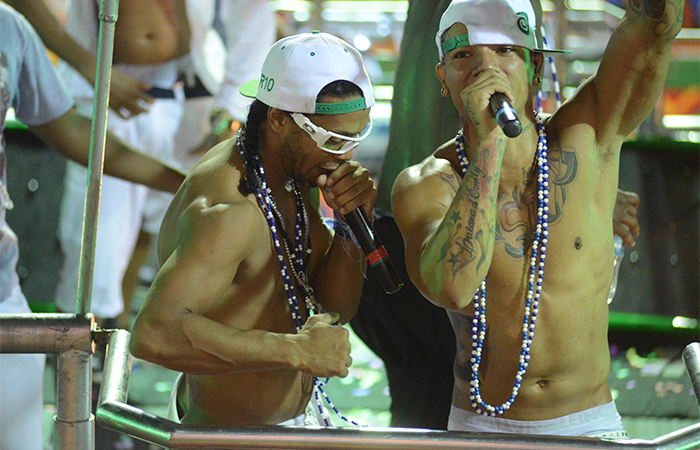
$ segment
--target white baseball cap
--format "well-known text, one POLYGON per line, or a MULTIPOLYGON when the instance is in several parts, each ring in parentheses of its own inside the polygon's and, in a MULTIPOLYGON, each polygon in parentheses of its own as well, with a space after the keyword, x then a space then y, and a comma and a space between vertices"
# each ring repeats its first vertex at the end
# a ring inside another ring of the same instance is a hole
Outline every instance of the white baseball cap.
POLYGON ((459 47, 471 45, 511 45, 523 47, 533 51, 545 53, 571 53, 571 51, 539 48, 537 42, 536 17, 532 6, 529 0, 453 0, 443 14, 440 21, 440 28, 436 36, 436 43, 441 61, 447 52, 459 47), (467 28, 467 34, 456 36, 441 43, 442 36, 454 23, 463 23, 467 28))
POLYGON ((269 106, 291 112, 310 114, 340 114, 370 108, 375 102, 369 77, 365 69, 359 51, 341 39, 331 34, 314 31, 284 38, 275 43, 268 52, 262 67, 260 79, 247 82, 239 89, 242 95, 257 99, 269 106), (333 103, 316 103, 316 99, 320 91, 329 84, 340 80, 352 82, 362 90, 363 97, 353 101, 333 103))

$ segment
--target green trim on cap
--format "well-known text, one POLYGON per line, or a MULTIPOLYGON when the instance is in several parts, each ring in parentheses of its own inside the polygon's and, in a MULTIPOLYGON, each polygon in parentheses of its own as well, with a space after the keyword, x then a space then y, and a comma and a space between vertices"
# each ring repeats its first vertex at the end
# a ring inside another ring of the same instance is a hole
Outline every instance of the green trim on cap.
POLYGON ((343 102, 331 103, 316 103, 315 114, 342 114, 366 109, 365 97, 362 97, 355 100, 343 102))
POLYGON ((470 45, 469 36, 467 33, 462 35, 456 36, 447 40, 441 44, 443 55, 447 54, 450 51, 456 48, 470 45))

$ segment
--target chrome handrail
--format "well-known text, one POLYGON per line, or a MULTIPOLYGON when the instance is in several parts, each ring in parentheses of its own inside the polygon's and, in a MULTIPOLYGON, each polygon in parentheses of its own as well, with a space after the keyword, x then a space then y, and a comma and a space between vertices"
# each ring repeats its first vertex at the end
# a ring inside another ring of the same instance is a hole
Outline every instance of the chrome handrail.
MULTIPOLYGON (((96 415, 96 420, 101 426, 159 446, 174 449, 196 448, 207 449, 347 449, 366 450, 431 449, 452 450, 493 448, 514 450, 535 449, 645 449, 668 450, 700 448, 700 423, 652 440, 609 441, 591 438, 509 434, 452 432, 423 429, 387 428, 286 427, 263 426, 249 427, 211 428, 182 425, 126 404, 131 363, 132 358, 128 350, 130 335, 126 330, 115 330, 110 336, 96 415)), ((700 346, 689 350, 697 357, 700 346)), ((690 376, 697 378, 700 372, 690 376)))

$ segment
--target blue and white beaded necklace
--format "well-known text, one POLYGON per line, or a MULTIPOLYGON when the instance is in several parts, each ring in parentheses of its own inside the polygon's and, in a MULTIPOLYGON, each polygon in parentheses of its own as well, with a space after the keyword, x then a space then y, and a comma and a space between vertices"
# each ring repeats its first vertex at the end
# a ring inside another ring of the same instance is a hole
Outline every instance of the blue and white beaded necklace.
MULTIPOLYGON (((265 216, 272 233, 292 317, 294 321, 297 333, 303 328, 304 323, 300 310, 298 300, 294 291, 294 284, 289 274, 278 235, 276 221, 280 223, 280 230, 284 236, 282 241, 289 260, 292 264, 291 271, 304 294, 305 300, 305 311, 307 318, 311 313, 316 314, 321 313, 321 306, 313 299, 313 290, 309 284, 306 272, 308 260, 311 253, 311 243, 309 237, 309 225, 305 205, 295 183, 291 182, 292 189, 295 194, 297 205, 294 248, 294 252, 290 254, 287 234, 284 229, 284 223, 273 199, 271 190, 267 184, 263 167, 258 155, 253 155, 254 161, 257 165, 257 169, 254 174, 257 180, 255 193, 259 204, 265 216)), ((323 388, 328 382, 329 378, 322 381, 317 377, 313 377, 316 406, 326 426, 330 426, 331 422, 320 400, 320 394, 341 419, 356 426, 361 426, 356 422, 344 416, 333 403, 323 388)), ((236 144, 241 155, 245 158, 242 136, 245 129, 241 129, 236 136, 236 144)))
MULTIPOLYGON (((517 397, 523 377, 528 367, 530 356, 530 350, 533 338, 543 278, 548 229, 548 181, 547 140, 544 124, 539 114, 535 111, 535 117, 539 136, 536 155, 538 170, 538 216, 534 239, 532 243, 532 253, 529 266, 528 287, 522 331, 522 343, 517 374, 510 398, 503 405, 494 407, 484 402, 480 394, 478 373, 481 361, 481 356, 486 330, 486 279, 484 279, 474 295, 474 301, 475 314, 473 319, 470 394, 471 404, 477 413, 489 416, 498 416, 508 410, 517 397), (539 263, 536 261, 539 247, 539 263), (537 280, 535 284, 535 274, 537 274, 537 280)), ((456 136, 456 148, 463 175, 467 172, 469 165, 466 154, 462 128, 456 136)))

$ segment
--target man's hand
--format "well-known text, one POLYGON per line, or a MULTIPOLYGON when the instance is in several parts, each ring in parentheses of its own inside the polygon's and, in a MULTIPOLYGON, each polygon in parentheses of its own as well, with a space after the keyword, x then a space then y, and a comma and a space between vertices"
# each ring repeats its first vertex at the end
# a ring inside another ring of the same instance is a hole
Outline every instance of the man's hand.
POLYGON ((333 324, 338 318, 337 314, 324 313, 312 316, 308 319, 301 331, 295 337, 299 346, 300 360, 299 370, 308 374, 319 377, 330 377, 335 376, 346 377, 349 373, 348 369, 352 363, 352 359, 350 355, 351 346, 349 340, 349 333, 347 329, 333 324))
MULTIPOLYGON (((156 99, 144 93, 153 86, 141 82, 121 72, 116 69, 112 69, 110 84, 110 93, 109 106, 121 118, 126 119, 148 111, 150 106, 156 99)), ((91 81, 94 86, 95 81, 94 79, 91 81)))
POLYGON ((613 215, 613 230, 615 234, 619 235, 628 246, 635 247, 635 242, 634 238, 639 235, 640 228, 637 217, 638 207, 640 199, 636 193, 624 191, 618 189, 613 215))
POLYGON ((474 125, 481 139, 492 132, 496 129, 500 130, 491 111, 489 106, 491 97, 494 93, 504 93, 511 103, 514 101, 510 81, 504 73, 498 68, 489 68, 477 74, 475 81, 464 89, 459 95, 464 103, 467 114, 474 125))
POLYGON ((342 216, 362 206, 367 217, 371 216, 377 192, 368 170, 364 168, 356 161, 348 161, 341 164, 328 175, 320 175, 316 181, 317 185, 320 189, 328 206, 342 216))

